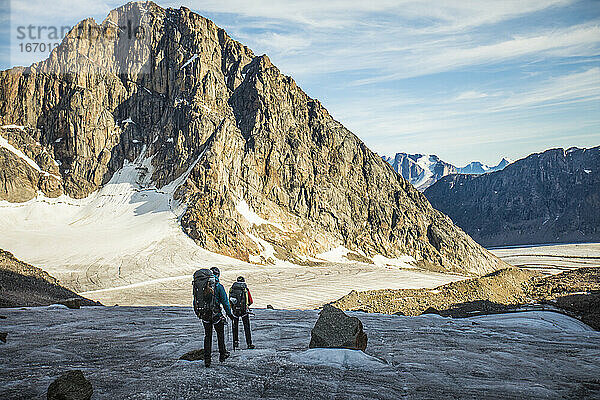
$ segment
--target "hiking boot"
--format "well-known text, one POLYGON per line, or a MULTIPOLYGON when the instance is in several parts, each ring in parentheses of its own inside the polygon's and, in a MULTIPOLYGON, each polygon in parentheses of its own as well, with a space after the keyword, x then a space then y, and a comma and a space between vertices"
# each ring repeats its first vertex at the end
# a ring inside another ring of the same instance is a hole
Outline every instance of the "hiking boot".
POLYGON ((225 353, 220 354, 219 360, 220 362, 224 362, 230 355, 230 353, 226 351, 225 353))
POLYGON ((250 349, 255 349, 255 345, 253 344, 248 344, 247 348, 250 349))

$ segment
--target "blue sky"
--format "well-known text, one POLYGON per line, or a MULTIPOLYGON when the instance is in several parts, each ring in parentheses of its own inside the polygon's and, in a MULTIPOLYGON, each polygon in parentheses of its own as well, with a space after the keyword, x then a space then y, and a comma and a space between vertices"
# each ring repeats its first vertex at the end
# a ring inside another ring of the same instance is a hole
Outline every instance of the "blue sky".
MULTIPOLYGON (((266 53, 285 74, 291 75, 309 95, 319 99, 335 117, 367 143, 370 148, 382 155, 403 151, 436 154, 459 167, 474 159, 494 165, 504 156, 515 159, 553 147, 592 146, 600 144, 600 2, 563 0, 445 1, 441 2, 396 0, 392 1, 338 0, 270 1, 209 0, 205 1, 156 1, 164 7, 177 7, 184 5, 212 20, 258 54, 266 53)), ((12 1, 0 0, 3 7, 0 47, 2 69, 35 61, 35 56, 23 57, 11 47, 9 37, 15 34, 14 26, 23 24, 71 25, 88 16, 102 21, 109 10, 123 3, 115 1, 12 1)))

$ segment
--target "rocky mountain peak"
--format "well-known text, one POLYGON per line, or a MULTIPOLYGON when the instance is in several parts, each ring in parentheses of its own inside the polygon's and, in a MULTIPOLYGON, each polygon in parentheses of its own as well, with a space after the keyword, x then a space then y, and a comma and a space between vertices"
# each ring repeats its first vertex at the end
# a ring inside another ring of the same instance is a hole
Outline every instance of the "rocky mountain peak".
POLYGON ((28 67, 0 72, 0 136, 40 168, 33 167, 17 152, 0 147, 0 196, 10 201, 26 201, 41 191, 47 196, 86 197, 110 180, 125 162, 138 163, 148 186, 176 185, 175 199, 183 230, 203 248, 255 263, 271 263, 278 259, 309 265, 318 254, 343 245, 350 259, 369 261, 376 255, 413 257, 414 263, 435 270, 475 273, 489 272, 503 263, 483 249, 442 214, 431 207, 427 200, 345 127, 330 116, 326 109, 274 66, 266 55, 258 56, 211 22, 186 8, 164 9, 151 2, 129 3, 110 12, 100 25, 90 19, 80 22, 46 60, 28 67), (101 38, 83 34, 91 31, 102 32, 101 38))

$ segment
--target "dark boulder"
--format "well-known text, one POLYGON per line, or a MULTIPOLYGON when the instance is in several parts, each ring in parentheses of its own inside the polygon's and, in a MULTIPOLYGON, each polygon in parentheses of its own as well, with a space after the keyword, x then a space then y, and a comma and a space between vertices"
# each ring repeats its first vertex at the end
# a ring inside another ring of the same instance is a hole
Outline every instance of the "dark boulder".
POLYGON ((7 339, 7 337, 8 333, 4 332, 0 332, 0 341, 1 341, 5 343, 6 343, 7 339))
POLYGON ((421 315, 428 314, 435 314, 440 315, 440 311, 433 307, 428 307, 426 310, 421 313, 421 315))
POLYGON ((204 360, 204 349, 197 349, 186 353, 179 358, 181 360, 193 361, 204 360))
POLYGON ((311 332, 311 340, 308 348, 344 348, 361 350, 365 351, 367 344, 367 335, 363 330, 363 326, 361 322, 358 318, 348 316, 342 311, 330 305, 325 305, 320 313, 317 321, 311 332))
POLYGON ((274 309, 272 305, 270 304, 268 304, 266 308, 269 309, 273 310, 274 309))
POLYGON ((93 392, 92 384, 84 377, 83 372, 78 370, 72 370, 63 374, 53 382, 50 385, 48 389, 47 396, 47 400, 90 400, 93 392))
POLYGON ((71 298, 60 301, 59 304, 64 305, 71 309, 80 309, 81 305, 81 298, 71 298))

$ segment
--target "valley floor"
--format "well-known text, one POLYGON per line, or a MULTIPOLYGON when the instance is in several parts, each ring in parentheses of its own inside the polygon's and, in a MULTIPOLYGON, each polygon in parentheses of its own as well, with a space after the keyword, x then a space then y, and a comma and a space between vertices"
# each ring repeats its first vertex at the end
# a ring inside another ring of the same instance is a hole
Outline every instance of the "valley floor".
POLYGON ((492 253, 506 262, 517 267, 536 270, 553 274, 582 267, 600 266, 600 243, 575 243, 573 244, 559 244, 516 246, 497 247, 489 249, 492 253))
POLYGON ((72 310, 52 306, 34 308, 1 310, 0 330, 8 332, 8 342, 0 345, 0 399, 44 399, 49 384, 67 369, 82 369, 93 386, 95 399, 295 398, 356 399, 444 398, 592 398, 600 396, 600 333, 571 318, 553 312, 532 312, 453 319, 430 315, 406 317, 359 313, 349 313, 360 318, 368 335, 367 353, 336 349, 308 349, 311 329, 317 318, 317 311, 257 310, 252 321, 256 350, 236 351, 223 365, 217 361, 217 353, 213 353, 213 367, 205 370, 202 361, 190 362, 177 360, 185 352, 202 347, 203 328, 190 307, 94 307, 72 310))

